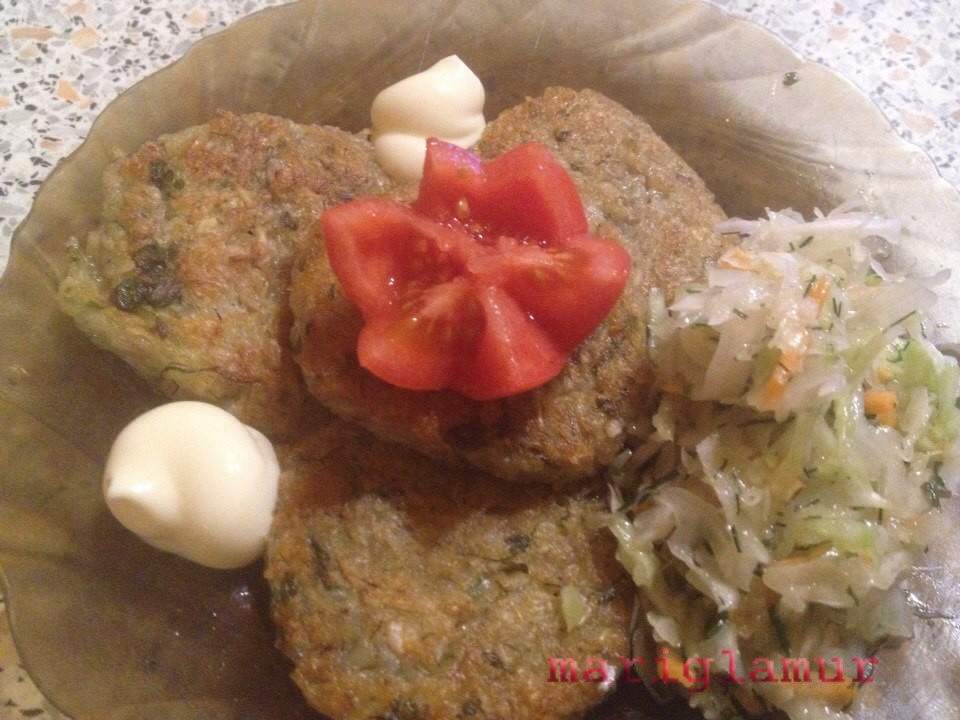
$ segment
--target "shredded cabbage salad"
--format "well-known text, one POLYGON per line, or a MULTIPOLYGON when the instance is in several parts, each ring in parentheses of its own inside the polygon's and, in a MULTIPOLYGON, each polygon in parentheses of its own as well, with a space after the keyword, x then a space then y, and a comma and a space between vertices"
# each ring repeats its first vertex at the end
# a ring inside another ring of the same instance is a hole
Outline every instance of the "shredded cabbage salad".
POLYGON ((652 650, 673 653, 679 658, 717 658, 712 686, 688 697, 708 718, 737 717, 778 708, 794 719, 843 718, 857 690, 854 683, 818 683, 812 658, 844 658, 847 677, 854 676, 853 658, 869 658, 883 642, 911 635, 911 609, 897 584, 941 528, 940 507, 960 479, 958 365, 925 338, 924 313, 937 298, 931 287, 944 277, 918 278, 884 269, 884 259, 900 238, 900 223, 863 212, 849 204, 808 221, 794 211, 770 212, 766 220, 727 220, 719 231, 740 234, 741 242, 708 268, 705 282, 680 289, 669 307, 661 295, 652 295, 647 341, 664 396, 651 423, 632 429, 633 442, 609 471, 612 511, 608 524, 618 542, 618 557, 639 587, 639 617, 646 620, 652 650), (716 676, 728 667, 723 650, 730 651, 740 674, 749 673, 754 658, 770 658, 779 672, 781 658, 811 658, 814 682, 718 682, 716 676))

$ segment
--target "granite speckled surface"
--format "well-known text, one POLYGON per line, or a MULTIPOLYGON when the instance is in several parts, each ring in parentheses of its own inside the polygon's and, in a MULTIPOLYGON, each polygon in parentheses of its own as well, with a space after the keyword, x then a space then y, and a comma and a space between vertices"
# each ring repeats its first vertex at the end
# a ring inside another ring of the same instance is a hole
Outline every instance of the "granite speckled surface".
MULTIPOLYGON (((98 112, 124 88, 180 56, 193 42, 260 8, 280 4, 282 0, 205 1, 201 0, 147 0, 125 3, 114 0, 0 0, 0 269, 6 264, 11 234, 28 210, 35 191, 57 161, 77 147, 98 112)), ((822 62, 842 74, 870 95, 902 135, 928 152, 949 182, 960 183, 960 0, 716 0, 717 5, 755 21, 781 36, 799 55, 822 62)), ((60 717, 42 698, 19 665, 0 602, 0 720, 44 719, 60 717)))

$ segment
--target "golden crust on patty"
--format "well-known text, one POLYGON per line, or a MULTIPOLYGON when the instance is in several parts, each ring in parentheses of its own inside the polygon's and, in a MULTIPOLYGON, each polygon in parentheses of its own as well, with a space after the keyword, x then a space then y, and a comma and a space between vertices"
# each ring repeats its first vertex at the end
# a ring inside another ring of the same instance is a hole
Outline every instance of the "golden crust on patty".
POLYGON ((451 392, 415 392, 391 386, 359 367, 355 351, 362 318, 344 295, 323 251, 322 237, 317 236, 296 269, 290 299, 295 318, 293 342, 310 391, 333 411, 364 426, 379 435, 438 458, 463 459, 486 471, 508 479, 558 483, 584 478, 610 462, 622 447, 622 431, 646 412, 651 375, 646 352, 645 324, 649 290, 656 286, 670 295, 678 286, 700 276, 705 260, 719 255, 725 242, 712 228, 725 217, 700 179, 640 118, 596 92, 554 88, 507 111, 488 126, 477 147, 479 154, 490 159, 527 140, 543 142, 570 172, 585 205, 591 232, 620 241, 632 255, 632 272, 627 289, 606 320, 576 350, 559 376, 541 388, 502 400, 477 402, 451 392))
POLYGON ((288 285, 294 253, 305 244, 311 227, 326 207, 362 195, 381 194, 390 184, 375 161, 367 139, 332 127, 305 126, 262 114, 239 116, 221 111, 209 123, 149 142, 127 158, 119 159, 106 171, 103 224, 73 250, 72 262, 58 292, 61 306, 93 341, 128 362, 164 396, 216 402, 246 422, 273 436, 288 435, 297 428, 306 393, 289 349, 288 285))
POLYGON ((594 682, 549 682, 551 657, 575 658, 582 668, 587 658, 602 657, 613 663, 628 650, 627 631, 633 586, 614 559, 612 536, 593 524, 594 515, 605 508, 601 500, 583 493, 560 495, 540 486, 519 487, 468 469, 452 469, 337 422, 280 451, 282 470, 280 496, 268 546, 266 572, 273 596, 273 615, 282 632, 282 647, 295 665, 294 678, 314 708, 338 720, 397 718, 408 720, 452 720, 465 717, 546 720, 578 717, 603 697, 604 689, 594 682), (567 585, 583 596, 587 611, 582 623, 568 631, 562 617, 560 594, 567 585))

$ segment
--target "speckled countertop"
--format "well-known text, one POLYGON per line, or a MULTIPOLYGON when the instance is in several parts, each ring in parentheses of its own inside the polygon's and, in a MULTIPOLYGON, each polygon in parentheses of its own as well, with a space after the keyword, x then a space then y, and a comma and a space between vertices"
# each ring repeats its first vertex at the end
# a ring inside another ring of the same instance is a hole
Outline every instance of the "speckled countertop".
MULTIPOLYGON (((283 0, 141 0, 129 3, 107 0, 0 0, 0 229, 0 270, 6 265, 11 235, 28 210, 34 193, 52 167, 80 143, 96 115, 118 93, 146 75, 178 58, 193 42, 260 8, 280 4, 283 0)), ((783 37, 801 56, 820 61, 849 78, 873 98, 901 134, 928 152, 948 181, 960 186, 960 0, 715 0, 725 10, 752 19, 783 37)), ((0 601, 0 720, 61 717, 41 698, 18 663, 0 601)))

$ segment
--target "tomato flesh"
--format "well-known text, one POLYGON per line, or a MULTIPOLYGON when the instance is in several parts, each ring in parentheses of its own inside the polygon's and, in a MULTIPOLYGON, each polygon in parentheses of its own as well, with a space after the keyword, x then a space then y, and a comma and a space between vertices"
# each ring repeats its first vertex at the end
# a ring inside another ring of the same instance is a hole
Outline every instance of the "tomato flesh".
POLYGON ((414 390, 452 389, 479 401, 520 393, 546 383, 560 372, 570 352, 600 324, 622 293, 629 273, 630 257, 620 245, 588 234, 585 213, 574 183, 559 162, 542 145, 527 142, 486 164, 464 149, 430 139, 418 199, 410 206, 387 199, 363 198, 328 209, 321 220, 329 261, 347 296, 358 307, 364 319, 357 350, 360 364, 388 383, 414 390))

